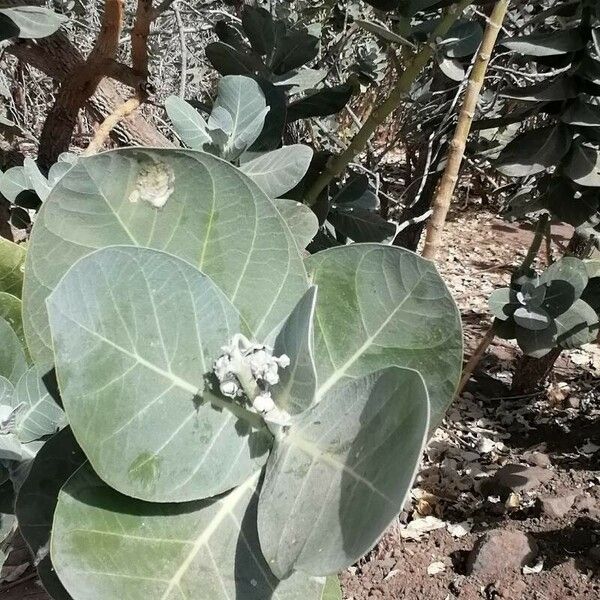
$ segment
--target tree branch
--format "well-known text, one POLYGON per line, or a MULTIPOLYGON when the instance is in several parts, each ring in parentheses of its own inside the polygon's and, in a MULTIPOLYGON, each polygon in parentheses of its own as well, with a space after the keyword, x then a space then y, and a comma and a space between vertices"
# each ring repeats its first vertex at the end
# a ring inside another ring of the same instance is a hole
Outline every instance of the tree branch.
POLYGON ((91 97, 106 74, 111 61, 115 61, 122 27, 124 0, 105 0, 105 5, 101 29, 94 47, 82 68, 74 70, 62 84, 54 105, 47 116, 41 135, 38 159, 40 167, 47 169, 57 160, 59 155, 68 149, 79 111, 91 97))
POLYGON ((479 97, 485 78, 486 71, 509 5, 509 0, 499 0, 496 4, 489 20, 470 76, 455 132, 451 143, 446 167, 436 194, 433 204, 433 213, 428 225, 425 243, 422 255, 426 258, 434 260, 441 243, 442 234, 448 212, 457 183, 467 141, 475 113, 479 97))
POLYGON ((357 155, 361 153, 374 133, 401 103, 416 79, 432 57, 435 51, 437 38, 442 37, 446 34, 466 7, 471 4, 473 0, 461 0, 456 4, 450 7, 430 36, 429 40, 413 58, 402 73, 387 99, 378 107, 374 109, 361 128, 354 137, 346 150, 329 161, 325 169, 308 191, 303 201, 310 206, 314 204, 323 190, 329 185, 332 180, 340 176, 357 155))

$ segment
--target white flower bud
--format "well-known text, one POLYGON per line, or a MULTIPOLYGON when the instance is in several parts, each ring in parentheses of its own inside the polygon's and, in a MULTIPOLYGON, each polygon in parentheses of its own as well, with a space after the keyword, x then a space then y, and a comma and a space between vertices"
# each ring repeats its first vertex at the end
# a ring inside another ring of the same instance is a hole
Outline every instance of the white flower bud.
POLYGON ((270 393, 271 392, 261 392, 254 400, 253 405, 257 412, 261 413, 267 413, 271 411, 275 408, 275 405, 270 393))

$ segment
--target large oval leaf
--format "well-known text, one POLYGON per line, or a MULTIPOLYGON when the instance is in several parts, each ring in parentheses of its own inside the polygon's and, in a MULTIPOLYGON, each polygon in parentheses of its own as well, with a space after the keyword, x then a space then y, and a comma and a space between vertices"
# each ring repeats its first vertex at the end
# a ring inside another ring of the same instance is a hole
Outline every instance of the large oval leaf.
POLYGON ((238 484, 264 465, 271 439, 258 416, 212 392, 210 378, 215 360, 234 334, 248 331, 239 314, 209 278, 181 259, 155 250, 123 246, 102 249, 76 262, 47 300, 61 397, 74 434, 99 476, 114 488, 130 496, 156 502, 178 502, 213 496, 238 484))
POLYGON ((78 600, 106 600, 114 598, 132 600, 180 600, 187 598, 197 600, 320 600, 325 581, 300 574, 279 583, 271 573, 261 554, 256 531, 256 503, 255 492, 258 476, 254 476, 227 495, 214 499, 184 504, 153 504, 137 501, 121 495, 104 485, 90 469, 84 466, 67 483, 60 494, 54 520, 51 545, 51 556, 59 577, 72 596, 78 600))
POLYGON ((46 8, 38 6, 26 6, 4 7, 0 8, 0 15, 9 19, 18 28, 18 37, 25 38, 40 38, 48 36, 56 32, 67 19, 66 17, 46 8))
POLYGON ((309 168, 313 153, 310 147, 300 144, 293 144, 273 151, 262 154, 248 161, 241 164, 240 169, 252 179, 271 198, 278 198, 296 186, 302 179, 309 168))
POLYGON ((5 319, 0 316, 0 376, 4 377, 10 381, 15 386, 20 378, 27 368, 27 361, 21 344, 16 334, 5 319))
POLYGON ((294 200, 282 199, 278 199, 276 203, 277 208, 288 225, 296 241, 299 251, 304 250, 310 243, 318 231, 319 227, 318 219, 315 214, 309 207, 302 203, 294 200))
POLYGON ((322 397, 340 381, 359 377, 390 366, 405 366, 416 370, 424 377, 431 401, 431 427, 436 427, 453 397, 462 367, 462 336, 459 312, 448 290, 432 263, 405 249, 375 244, 355 244, 323 251, 307 258, 307 266, 313 282, 318 288, 315 322, 315 359, 318 383, 317 397, 322 397))
POLYGON ((120 244, 149 247, 168 252, 187 260, 212 278, 242 314, 254 335, 260 339, 285 319, 308 286, 300 255, 290 231, 273 203, 252 181, 231 165, 213 156, 188 150, 158 150, 124 149, 81 159, 58 183, 42 207, 33 231, 27 259, 24 292, 24 325, 29 347, 36 362, 49 363, 53 361, 45 300, 62 276, 77 259, 98 248, 120 244))
POLYGON ((293 418, 289 426, 277 439, 269 461, 259 501, 258 526, 261 547, 270 567, 277 576, 286 577, 295 569, 315 575, 327 575, 339 572, 352 564, 372 547, 401 508, 414 478, 429 425, 429 403, 423 379, 416 371, 392 367, 341 385, 332 389, 311 409, 293 418))

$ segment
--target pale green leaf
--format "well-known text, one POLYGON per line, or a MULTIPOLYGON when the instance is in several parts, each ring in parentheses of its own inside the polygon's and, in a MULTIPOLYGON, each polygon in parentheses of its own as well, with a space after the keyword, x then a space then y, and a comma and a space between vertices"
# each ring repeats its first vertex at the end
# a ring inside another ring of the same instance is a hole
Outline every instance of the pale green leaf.
POLYGON ((165 108, 169 117, 173 124, 175 131, 181 140, 188 146, 193 149, 202 150, 204 145, 211 143, 211 138, 207 131, 207 124, 200 114, 187 102, 181 98, 176 96, 169 96, 165 102, 165 108))
POLYGON ((25 246, 16 244, 4 238, 0 237, 0 292, 6 292, 20 298, 23 284, 23 268, 26 255, 25 246))
POLYGON ((209 278, 181 259, 150 249, 125 246, 102 249, 80 260, 71 268, 48 299, 57 375, 62 399, 73 432, 99 476, 112 487, 132 497, 157 502, 179 502, 212 496, 234 487, 264 465, 271 440, 259 416, 213 392, 211 378, 214 361, 235 333, 248 333, 240 315, 209 278))
POLYGON ((20 341, 25 347, 25 341, 22 320, 22 303, 20 299, 9 293, 0 291, 0 316, 6 320, 16 334, 20 341))
POLYGON ((121 244, 149 247, 171 253, 189 262, 211 278, 223 291, 246 320, 254 337, 260 340, 284 320, 308 287, 305 270, 295 241, 274 203, 248 178, 235 167, 208 154, 186 150, 146 150, 133 148, 108 152, 80 159, 53 189, 40 211, 33 229, 27 260, 24 296, 24 325, 29 347, 35 361, 43 364, 53 361, 45 299, 71 265, 78 259, 96 249, 121 244))
POLYGON ((308 170, 313 154, 312 148, 302 144, 295 144, 262 154, 251 160, 240 165, 240 169, 247 175, 271 198, 278 198, 296 186, 302 179, 308 170))
POLYGON ((231 116, 232 123, 231 132, 228 131, 228 141, 224 150, 224 158, 235 160, 243 151, 254 143, 262 131, 266 115, 270 109, 266 104, 265 96, 257 82, 253 79, 240 75, 228 75, 219 80, 217 98, 213 111, 223 110, 231 116))
POLYGON ((15 433, 20 441, 24 443, 30 442, 55 433, 67 425, 65 413, 51 396, 43 380, 46 371, 34 366, 28 369, 21 377, 16 385, 12 404, 14 408, 21 406, 16 418, 15 433))
POLYGON ((315 327, 315 360, 319 385, 316 397, 322 397, 339 382, 362 376, 393 365, 416 369, 424 378, 430 395, 432 428, 436 427, 453 397, 462 367, 462 336, 460 318, 457 307, 448 290, 432 263, 404 249, 376 244, 354 244, 318 252, 307 259, 307 265, 313 284, 318 286, 315 327))
POLYGON ((298 574, 280 583, 271 574, 261 554, 256 533, 256 507, 255 490, 258 478, 257 474, 226 495, 213 499, 183 504, 148 504, 125 497, 104 485, 90 469, 84 466, 69 480, 60 493, 52 531, 51 557, 61 581, 72 596, 78 600, 106 600, 110 598, 133 600, 320 600, 325 581, 298 574))
POLYGON ((326 578, 326 582, 321 600, 342 600, 342 592, 339 580, 337 576, 331 576, 326 578))
POLYGON ((279 577, 286 577, 295 569, 315 575, 329 575, 347 568, 372 548, 401 508, 413 482, 429 426, 429 402, 423 378, 414 370, 390 367, 384 370, 336 386, 326 393, 317 405, 295 417, 276 440, 267 468, 259 502, 258 526, 261 548, 272 571, 279 577))
POLYGON ((594 341, 598 335, 599 327, 599 321, 598 316, 594 309, 585 301, 578 298, 568 310, 555 319, 557 326, 557 340, 559 345, 563 348, 576 348, 594 341))
POLYGON ((6 377, 0 376, 0 405, 8 406, 12 406, 12 400, 14 392, 14 386, 6 377))
POLYGON ((3 15, 11 20, 19 30, 19 37, 24 38, 40 38, 48 36, 54 33, 58 30, 62 23, 66 21, 66 17, 58 14, 46 8, 37 6, 16 6, 18 7, 0 8, 0 15, 3 15))
POLYGON ((291 414, 295 414, 305 410, 314 403, 317 384, 313 352, 314 326, 313 322, 317 293, 317 287, 311 287, 302 298, 285 323, 274 344, 274 352, 275 356, 287 355, 290 359, 290 366, 280 371, 280 381, 273 391, 273 397, 277 407, 291 414))
POLYGON ((298 249, 301 251, 305 249, 317 233, 319 226, 318 220, 314 212, 304 204, 294 200, 282 199, 278 199, 275 204, 288 226, 297 243, 298 249))
POLYGON ((4 377, 10 381, 15 386, 20 378, 27 368, 27 361, 21 343, 16 334, 5 319, 0 316, 0 376, 4 377))

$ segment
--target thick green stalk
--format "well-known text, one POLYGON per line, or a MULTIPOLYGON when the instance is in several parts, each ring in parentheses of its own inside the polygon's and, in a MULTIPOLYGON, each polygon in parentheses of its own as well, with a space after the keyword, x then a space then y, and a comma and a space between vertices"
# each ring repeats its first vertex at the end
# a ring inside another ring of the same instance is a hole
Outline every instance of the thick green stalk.
POLYGON ((329 160, 325 170, 317 179, 308 191, 303 201, 309 205, 313 205, 321 193, 333 179, 340 176, 357 155, 363 151, 371 137, 382 123, 387 119, 400 104, 417 78, 434 54, 436 47, 436 40, 447 33, 466 7, 471 4, 473 0, 461 0, 456 4, 451 6, 432 33, 429 40, 413 58, 401 75, 389 96, 382 104, 374 109, 345 151, 329 160))
POLYGON ((522 264, 515 272, 515 276, 518 277, 528 272, 538 254, 546 232, 549 221, 549 214, 543 214, 539 218, 531 244, 522 264))

